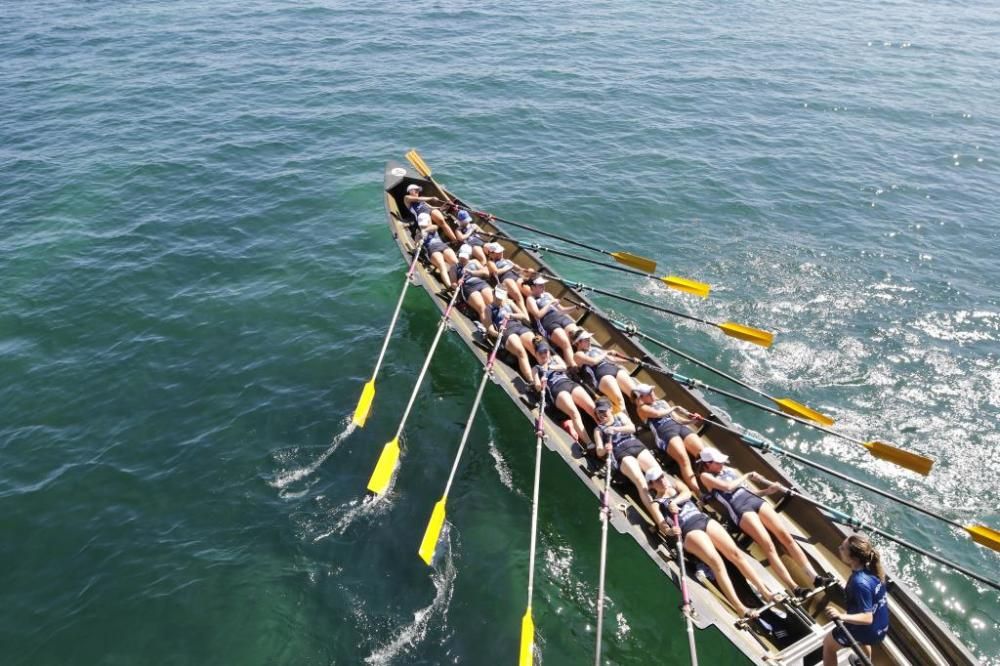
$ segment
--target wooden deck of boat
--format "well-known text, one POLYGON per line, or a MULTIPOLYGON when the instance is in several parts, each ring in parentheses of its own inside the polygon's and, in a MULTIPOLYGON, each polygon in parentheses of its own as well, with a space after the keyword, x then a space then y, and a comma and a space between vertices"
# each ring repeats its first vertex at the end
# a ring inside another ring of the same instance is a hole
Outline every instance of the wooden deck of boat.
MULTIPOLYGON (((688 582, 699 628, 714 625, 734 646, 756 664, 810 665, 820 661, 822 639, 833 627, 821 613, 828 602, 844 607, 843 591, 839 586, 814 596, 800 606, 784 605, 788 618, 768 617, 784 635, 780 638, 758 628, 740 628, 733 610, 712 583, 692 579, 688 582)), ((891 623, 889 638, 873 652, 876 665, 976 664, 974 657, 913 594, 898 582, 889 582, 891 623)), ((729 425, 728 415, 706 402, 703 396, 662 375, 624 364, 637 380, 653 385, 669 402, 703 414, 708 420, 700 433, 705 443, 716 447, 731 457, 731 466, 742 471, 756 471, 791 488, 795 482, 782 471, 774 457, 750 448, 731 433, 712 427, 712 420, 729 425)), ((836 547, 848 533, 812 505, 794 497, 778 503, 778 507, 817 570, 834 572, 843 579, 850 573, 836 555, 836 547)), ((612 524, 618 532, 629 534, 676 586, 679 581, 673 545, 656 533, 637 499, 626 489, 613 483, 611 488, 612 524)), ((410 260, 416 247, 407 229, 409 212, 402 209, 402 195, 407 184, 419 183, 426 194, 453 197, 405 166, 390 161, 385 170, 385 208, 390 229, 405 259, 410 260)), ((577 321, 595 335, 593 340, 606 349, 614 349, 662 368, 658 360, 628 335, 615 327, 589 299, 555 278, 546 287, 554 296, 588 305, 577 321)), ((551 410, 544 422, 547 448, 557 454, 597 497, 603 491, 603 478, 596 465, 558 424, 563 418, 551 410)), ((493 372, 498 383, 530 422, 534 420, 534 400, 513 364, 497 363, 493 372)), ((518 245, 503 230, 479 218, 475 221, 505 247, 506 255, 522 266, 539 268, 554 276, 538 255, 518 245)), ((486 363, 488 344, 469 317, 452 314, 452 326, 482 365, 486 363)), ((440 283, 429 265, 418 265, 414 275, 443 313, 447 303, 440 283)), ((766 566, 756 545, 751 542, 749 549, 740 541, 772 589, 783 587, 766 566)), ((730 565, 733 581, 745 605, 751 608, 760 604, 744 580, 730 565)), ((811 586, 811 581, 802 580, 796 565, 784 554, 786 566, 803 586, 811 586)), ((849 651, 841 651, 841 663, 846 663, 849 651)), ((640 437, 650 443, 648 431, 640 437)))

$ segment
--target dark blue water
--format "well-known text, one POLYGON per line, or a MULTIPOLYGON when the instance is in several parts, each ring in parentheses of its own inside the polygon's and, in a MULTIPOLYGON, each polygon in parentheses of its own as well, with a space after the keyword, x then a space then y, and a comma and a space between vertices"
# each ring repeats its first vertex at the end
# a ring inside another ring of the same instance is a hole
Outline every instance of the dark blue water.
MULTIPOLYGON (((360 498, 380 446, 391 436, 437 322, 434 307, 418 290, 409 295, 380 380, 374 414, 365 430, 345 435, 346 422, 373 364, 402 279, 402 262, 385 228, 380 190, 382 164, 416 146, 446 185, 495 214, 656 257, 667 271, 713 283, 713 298, 705 302, 553 257, 558 271, 707 318, 745 322, 779 334, 771 350, 755 348, 697 326, 600 301, 641 327, 778 395, 789 395, 832 414, 851 436, 884 438, 938 458, 928 480, 879 462, 845 441, 815 436, 748 408, 727 404, 739 422, 960 521, 1000 526, 997 456, 1000 451, 1000 302, 996 192, 1000 190, 1000 93, 995 85, 1000 17, 992 6, 967 3, 710 4, 377 2, 11 2, 0 8, 0 387, 1 661, 6 664, 201 664, 508 663, 514 659, 525 595, 533 445, 531 429, 500 391, 489 388, 449 505, 449 552, 432 572, 415 556, 424 523, 444 483, 478 377, 478 367, 455 338, 445 337, 406 434, 407 454, 389 500, 366 506, 360 498)), ((545 456, 535 614, 544 664, 577 664, 591 658, 600 531, 594 501, 552 456, 545 456)), ((652 654, 686 660, 676 592, 629 540, 611 536, 605 655, 609 664, 645 664, 652 654)), ((998 594, 890 544, 881 544, 893 570, 987 663, 1000 663, 998 594)), ((964 565, 1000 579, 1000 558, 946 527, 788 463, 801 487, 964 565)), ((698 636, 704 663, 739 663, 740 657, 712 631, 698 636)))

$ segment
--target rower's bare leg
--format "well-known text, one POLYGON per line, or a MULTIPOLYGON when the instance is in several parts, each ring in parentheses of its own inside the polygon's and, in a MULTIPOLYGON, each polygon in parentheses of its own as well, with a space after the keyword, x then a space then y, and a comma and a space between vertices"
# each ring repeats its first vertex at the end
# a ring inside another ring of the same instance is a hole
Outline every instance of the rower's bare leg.
POLYGON ((620 370, 616 375, 615 380, 620 393, 625 396, 631 397, 638 384, 632 378, 625 370, 620 370))
POLYGON ((712 570, 717 585, 739 616, 743 616, 747 613, 747 609, 742 603, 737 595, 725 564, 707 533, 703 531, 697 530, 688 533, 684 538, 684 549, 702 561, 712 570))
POLYGON ((573 388, 572 394, 574 402, 579 408, 584 410, 591 418, 596 420, 596 406, 588 391, 579 386, 573 388))
POLYGON ((680 437, 676 436, 670 439, 667 445, 667 452, 670 458, 674 460, 678 465, 680 470, 682 480, 691 490, 695 497, 699 497, 701 492, 695 476, 689 455, 685 448, 684 443, 680 437))
POLYGON ((758 512, 761 522, 779 541, 794 561, 803 571, 811 583, 815 578, 817 574, 807 557, 789 530, 786 523, 770 504, 765 504, 758 512))
POLYGON ((521 339, 515 335, 510 335, 506 342, 505 349, 516 357, 518 364, 520 374, 527 382, 531 383, 532 379, 531 367, 529 361, 526 350, 525 350, 521 339))
POLYGON ((530 332, 526 332, 521 334, 520 338, 522 345, 535 360, 538 361, 537 355, 534 344, 534 335, 530 332))
POLYGON ((447 263, 451 265, 457 266, 459 263, 458 258, 453 249, 449 247, 443 251, 444 258, 447 263))
POLYGON ((432 221, 445 236, 452 242, 456 241, 457 237, 451 227, 448 223, 443 213, 438 209, 432 208, 431 213, 432 221))
MULTIPOLYGON (((619 462, 619 467, 623 474, 632 481, 646 510, 658 527, 663 523, 664 518, 658 504, 654 502, 650 494, 644 474, 643 466, 640 461, 643 455, 649 455, 653 465, 657 464, 646 451, 642 451, 639 459, 630 455, 619 462)), ((650 466, 647 460, 646 468, 650 466)))
POLYGON ((747 512, 741 517, 739 526, 763 551, 777 577, 788 590, 794 589, 797 584, 791 576, 780 557, 776 547, 767 529, 756 512, 747 512))
POLYGON ((775 595, 766 585, 758 573, 751 565, 747 556, 738 548, 733 540, 721 525, 716 522, 708 525, 708 533, 720 554, 734 564, 744 576, 757 590, 764 599, 770 601, 775 595))
POLYGON ((522 310, 526 309, 524 299, 520 289, 520 285, 514 280, 509 278, 504 280, 502 285, 506 290, 510 298, 515 301, 522 310))
POLYGON ((450 278, 448 269, 444 255, 440 252, 434 252, 431 256, 431 262, 438 270, 440 282, 443 282, 446 288, 450 288, 452 283, 450 278))
POLYGON ((584 426, 581 416, 570 392, 563 391, 558 394, 556 401, 557 407, 570 418, 582 444, 589 445, 592 441, 584 426))
POLYGON ((568 368, 576 367, 577 364, 573 358, 573 349, 566 331, 560 327, 556 327, 550 334, 549 339, 560 351, 566 363, 568 368))
POLYGON ((841 648, 834 638, 833 638, 832 632, 825 636, 823 643, 823 666, 837 666, 837 654, 841 648))
POLYGON ((613 409, 616 413, 625 409, 625 405, 623 396, 617 381, 609 375, 605 375, 601 380, 599 386, 600 392, 612 401, 613 409))
POLYGON ((479 261, 481 265, 486 265, 487 261, 486 255, 481 246, 472 245, 472 253, 474 258, 479 261))

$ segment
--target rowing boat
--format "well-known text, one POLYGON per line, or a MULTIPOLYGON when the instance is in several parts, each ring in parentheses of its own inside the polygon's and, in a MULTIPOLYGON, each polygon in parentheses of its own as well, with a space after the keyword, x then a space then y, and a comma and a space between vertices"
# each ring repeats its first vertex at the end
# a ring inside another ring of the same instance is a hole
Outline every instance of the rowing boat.
MULTIPOLYGON (((731 466, 741 472, 755 471, 790 488, 795 483, 781 468, 774 456, 746 445, 738 436, 717 426, 732 427, 727 413, 707 402, 703 395, 655 369, 667 370, 629 334, 629 328, 611 319, 569 283, 559 280, 538 254, 520 245, 495 222, 482 216, 475 222, 505 248, 506 256, 525 267, 538 269, 551 277, 546 289, 558 298, 583 304, 576 322, 591 332, 602 347, 644 362, 624 365, 636 380, 655 386, 667 401, 706 416, 700 435, 707 445, 715 446, 731 457, 731 466)), ((812 665, 820 662, 824 636, 835 628, 822 612, 828 603, 844 608, 843 588, 839 585, 816 591, 802 601, 787 601, 764 613, 764 622, 743 623, 710 579, 700 574, 688 583, 697 628, 714 627, 754 664, 812 665)), ((879 665, 946 666, 978 663, 970 652, 905 584, 890 577, 887 584, 891 616, 889 637, 873 651, 873 663, 879 665)), ((851 572, 837 557, 837 547, 849 532, 808 502, 790 493, 774 503, 818 571, 834 572, 843 581, 851 572)), ((657 533, 633 491, 614 482, 610 491, 611 523, 618 532, 630 536, 676 587, 680 585, 680 570, 672 544, 657 533)), ((423 188, 423 194, 461 202, 456 196, 398 162, 387 163, 384 178, 384 197, 388 226, 404 258, 410 261, 418 248, 412 236, 413 221, 403 202, 406 187, 414 182, 423 188)), ((561 458, 566 465, 597 498, 605 487, 599 467, 558 424, 566 418, 551 409, 543 420, 546 447, 561 458)), ((495 364, 494 379, 531 424, 536 401, 512 362, 495 364)), ((467 314, 452 314, 452 328, 482 365, 486 364, 491 344, 467 314)), ((418 264, 413 276, 443 313, 450 298, 429 264, 418 264)), ((773 590, 782 587, 767 567, 757 546, 742 536, 736 540, 753 559, 753 563, 773 590)), ((731 576, 744 605, 756 607, 762 604, 739 574, 731 576)), ((799 576, 798 568, 784 555, 789 570, 799 576)), ((841 651, 840 658, 846 664, 848 651, 841 651)), ((650 445, 650 433, 640 435, 650 445)))

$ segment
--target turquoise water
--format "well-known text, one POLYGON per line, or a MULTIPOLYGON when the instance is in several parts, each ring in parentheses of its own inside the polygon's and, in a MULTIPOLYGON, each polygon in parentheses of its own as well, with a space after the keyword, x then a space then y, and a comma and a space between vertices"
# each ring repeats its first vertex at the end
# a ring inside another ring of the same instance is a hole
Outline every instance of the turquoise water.
MULTIPOLYGON (((557 270, 705 317, 741 321, 777 332, 777 344, 767 352, 685 323, 597 300, 682 348, 780 395, 786 393, 836 416, 845 433, 884 437, 939 459, 927 480, 877 462, 841 440, 819 437, 747 408, 727 404, 738 421, 952 517, 1000 527, 997 455, 1000 451, 1000 302, 996 192, 1000 190, 1000 93, 994 85, 1000 20, 993 7, 964 3, 719 4, 378 2, 13 2, 0 10, 0 342, 0 501, 2 505, 0 660, 5 664, 370 664, 511 663, 524 610, 533 445, 531 430, 502 393, 489 388, 449 505, 449 551, 434 571, 415 557, 423 525, 444 484, 479 372, 459 341, 445 337, 406 435, 408 450, 392 495, 384 503, 362 504, 362 490, 435 331, 435 309, 417 289, 408 298, 380 380, 373 418, 362 432, 344 432, 362 385, 370 372, 402 280, 402 262, 385 226, 380 193, 382 164, 416 146, 448 187, 499 215, 657 257, 668 271, 714 284, 714 298, 703 302, 553 257, 557 270)), ((577 664, 591 658, 599 534, 595 502, 552 456, 545 456, 535 614, 544 664, 577 664)), ((675 592, 629 540, 611 535, 605 658, 614 665, 687 658, 675 592)), ((986 663, 1000 665, 1000 596, 889 544, 884 549, 891 566, 986 663)), ((1000 579, 1000 558, 945 527, 788 463, 803 488, 985 574, 1000 579)), ((730 647, 708 631, 698 637, 704 663, 742 663, 730 647)))

